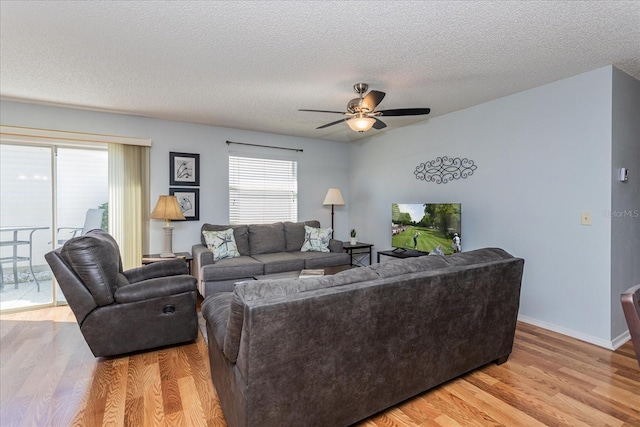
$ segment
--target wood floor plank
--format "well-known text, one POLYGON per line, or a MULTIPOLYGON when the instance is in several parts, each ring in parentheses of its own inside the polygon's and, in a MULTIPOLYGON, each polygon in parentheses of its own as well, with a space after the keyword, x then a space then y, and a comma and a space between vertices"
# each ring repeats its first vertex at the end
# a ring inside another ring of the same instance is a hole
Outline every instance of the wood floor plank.
MULTIPOLYGON (((162 424, 164 416, 164 404, 162 394, 162 383, 160 377, 160 372, 159 365, 156 357, 156 363, 149 363, 144 366, 142 381, 144 385, 143 387, 144 407, 144 425, 158 426, 162 424)), ((146 362, 150 360, 143 355, 142 359, 146 362)))
POLYGON ((519 412, 515 413, 511 406, 501 400, 484 392, 466 380, 453 383, 447 385, 447 389, 452 393, 475 407, 477 411, 482 411, 495 422, 491 425, 509 426, 526 425, 529 427, 542 427, 544 425, 526 414, 519 412))
MULTIPOLYGON (((211 381, 206 343, 201 334, 193 343, 113 358, 96 358, 90 353, 68 306, 0 316, 0 426, 72 426, 85 427, 114 425, 123 426, 226 426, 219 400, 211 381)), ((534 427, 547 426, 640 427, 640 372, 631 343, 627 343, 615 352, 524 323, 518 323, 513 352, 507 362, 501 365, 490 364, 397 405, 358 423, 358 427, 424 427, 479 426, 534 427)))
POLYGON ((583 421, 588 423, 594 427, 603 427, 610 426, 615 427, 624 425, 624 421, 614 417, 606 413, 600 411, 561 393, 560 393, 554 397, 566 408, 570 408, 571 413, 575 414, 574 416, 580 417, 583 421))
POLYGON ((195 386, 193 377, 183 377, 178 380, 178 385, 182 401, 183 412, 187 421, 190 426, 206 427, 206 418, 196 386, 195 386))
POLYGON ((126 404, 126 395, 127 375, 129 358, 117 358, 113 360, 109 384, 106 391, 107 397, 105 404, 105 409, 103 419, 103 423, 110 425, 124 425, 124 416, 126 404))

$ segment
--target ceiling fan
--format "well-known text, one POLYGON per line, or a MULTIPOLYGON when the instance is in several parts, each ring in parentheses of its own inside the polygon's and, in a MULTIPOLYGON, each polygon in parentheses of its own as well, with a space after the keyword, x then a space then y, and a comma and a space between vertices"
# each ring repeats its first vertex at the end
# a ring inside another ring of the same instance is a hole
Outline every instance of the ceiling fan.
POLYGON ((423 115, 429 114, 431 108, 410 108, 381 110, 375 111, 376 106, 382 101, 385 96, 384 92, 373 90, 364 95, 368 88, 368 84, 364 83, 358 83, 353 86, 354 90, 360 96, 349 101, 346 112, 325 110, 300 109, 297 111, 316 112, 344 114, 345 118, 317 127, 316 129, 322 129, 345 121, 351 129, 357 132, 365 132, 373 128, 379 130, 388 126, 377 118, 381 116, 400 116, 423 115))

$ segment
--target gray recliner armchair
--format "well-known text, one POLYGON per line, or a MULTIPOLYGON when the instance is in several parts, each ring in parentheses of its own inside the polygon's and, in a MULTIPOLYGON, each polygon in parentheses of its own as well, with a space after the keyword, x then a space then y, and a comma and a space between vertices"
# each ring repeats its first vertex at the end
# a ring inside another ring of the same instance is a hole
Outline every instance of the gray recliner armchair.
POLYGON ((112 236, 101 230, 92 230, 85 235, 70 239, 61 247, 44 255, 75 315, 81 331, 95 357, 111 356, 196 340, 198 332, 198 324, 196 307, 197 295, 196 279, 189 275, 186 263, 180 259, 159 262, 123 271, 119 248, 112 236))

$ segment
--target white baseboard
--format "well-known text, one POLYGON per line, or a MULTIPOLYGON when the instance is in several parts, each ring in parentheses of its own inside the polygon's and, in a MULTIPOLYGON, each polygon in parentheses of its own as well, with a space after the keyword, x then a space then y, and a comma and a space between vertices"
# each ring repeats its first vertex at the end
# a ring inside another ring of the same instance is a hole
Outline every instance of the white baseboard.
POLYGON ((581 340, 614 351, 625 343, 631 338, 628 330, 611 341, 596 337, 566 328, 525 316, 519 315, 517 320, 526 323, 581 340))
POLYGON ((630 333, 628 330, 621 334, 612 341, 612 346, 614 350, 616 350, 627 342, 631 340, 630 333))

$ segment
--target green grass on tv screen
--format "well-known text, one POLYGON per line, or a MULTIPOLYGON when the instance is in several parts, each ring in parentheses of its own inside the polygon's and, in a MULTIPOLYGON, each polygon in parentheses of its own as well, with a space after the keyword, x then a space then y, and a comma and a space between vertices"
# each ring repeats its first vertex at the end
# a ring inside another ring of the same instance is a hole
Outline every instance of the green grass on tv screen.
POLYGON ((437 229, 408 225, 405 229, 392 237, 392 246, 395 248, 412 249, 425 252, 430 252, 439 245, 441 246, 444 253, 447 254, 452 254, 453 250, 452 241, 445 236, 437 229), (417 245, 414 245, 414 235, 417 233, 416 241, 417 245))

